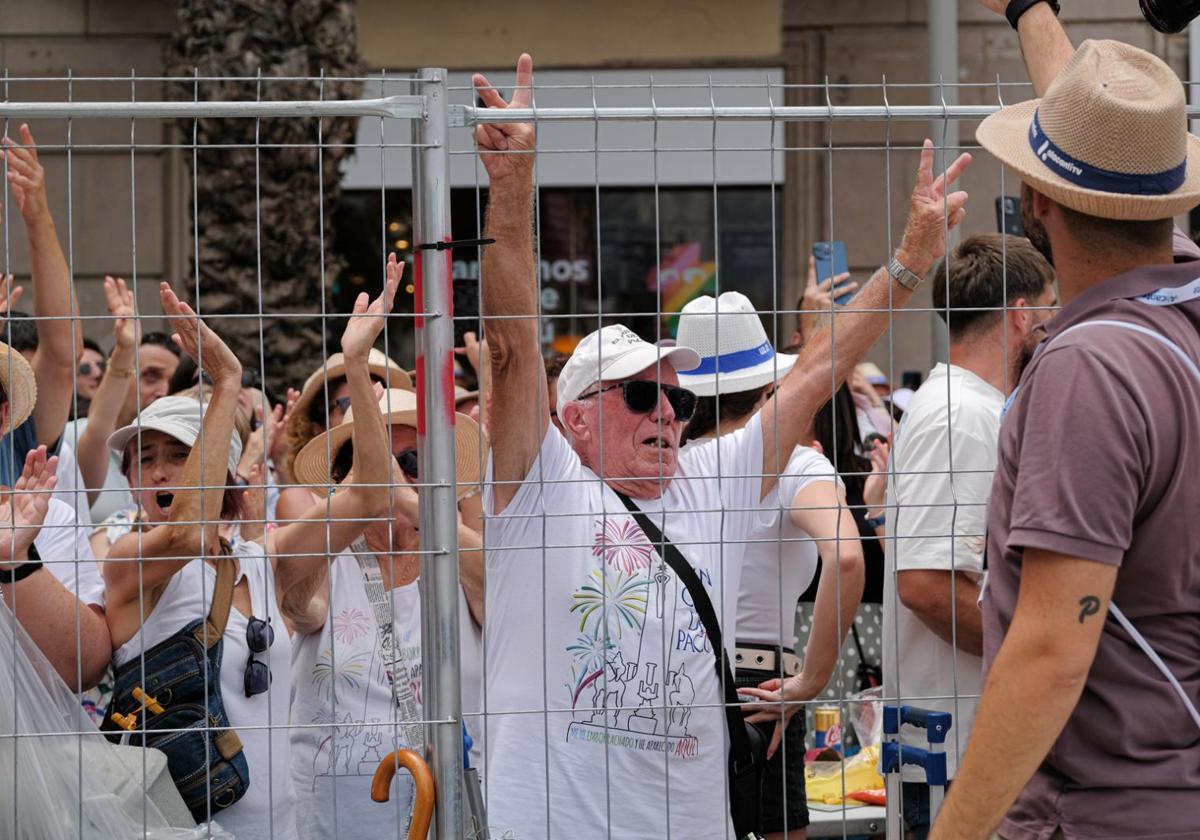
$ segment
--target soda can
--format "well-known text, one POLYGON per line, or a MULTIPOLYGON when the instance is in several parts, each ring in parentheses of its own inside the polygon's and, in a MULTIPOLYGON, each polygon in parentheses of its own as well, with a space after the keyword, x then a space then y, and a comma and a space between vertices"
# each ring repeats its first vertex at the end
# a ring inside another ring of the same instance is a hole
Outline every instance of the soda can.
POLYGON ((824 706, 814 709, 814 747, 819 748, 836 748, 840 746, 842 739, 841 717, 840 708, 835 706, 824 706))

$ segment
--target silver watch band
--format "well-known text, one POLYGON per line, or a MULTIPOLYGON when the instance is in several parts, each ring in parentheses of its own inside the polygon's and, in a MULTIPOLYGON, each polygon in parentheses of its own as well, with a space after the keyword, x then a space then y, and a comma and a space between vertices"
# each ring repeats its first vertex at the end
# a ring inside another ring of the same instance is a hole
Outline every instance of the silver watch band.
POLYGON ((916 291, 923 282, 922 278, 907 268, 893 255, 888 265, 888 274, 904 287, 910 291, 916 291))

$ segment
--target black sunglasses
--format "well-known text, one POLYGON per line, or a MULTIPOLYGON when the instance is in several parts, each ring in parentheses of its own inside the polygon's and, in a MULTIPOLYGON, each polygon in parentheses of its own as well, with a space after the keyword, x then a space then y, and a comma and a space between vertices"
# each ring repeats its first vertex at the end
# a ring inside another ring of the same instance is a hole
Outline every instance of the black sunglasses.
POLYGON ((252 616, 248 621, 246 635, 247 644, 251 652, 244 674, 244 687, 247 698, 267 692, 271 682, 270 668, 266 663, 256 659, 256 655, 267 651, 274 641, 274 631, 269 618, 264 620, 252 616))
POLYGON ((419 481, 419 460, 416 448, 404 450, 396 456, 400 467, 406 476, 415 481, 419 481))
POLYGON ((96 370, 102 375, 106 368, 106 364, 103 360, 97 363, 84 362, 79 364, 78 371, 79 375, 84 377, 89 376, 96 370))
POLYGON ((351 398, 348 396, 344 396, 334 401, 334 406, 345 415, 349 410, 351 406, 351 398))
POLYGON ((658 405, 660 391, 665 394, 677 420, 687 422, 692 418, 697 404, 697 396, 691 391, 684 388, 662 384, 649 380, 632 380, 602 387, 588 394, 582 395, 577 399, 585 399, 617 388, 621 389, 625 404, 631 411, 639 413, 648 413, 658 405))

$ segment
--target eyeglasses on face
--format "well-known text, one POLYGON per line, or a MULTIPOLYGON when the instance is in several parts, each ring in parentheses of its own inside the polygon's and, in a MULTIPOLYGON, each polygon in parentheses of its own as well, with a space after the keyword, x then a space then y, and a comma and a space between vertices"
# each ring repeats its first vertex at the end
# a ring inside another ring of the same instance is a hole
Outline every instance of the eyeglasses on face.
POLYGON ((102 361, 96 363, 86 362, 79 363, 78 372, 79 376, 84 377, 91 376, 94 372, 103 375, 106 368, 106 362, 102 361))
POLYGON ((247 698, 267 692, 271 682, 271 673, 268 664, 256 659, 256 655, 266 652, 274 642, 274 631, 269 619, 263 620, 252 616, 247 623, 246 638, 248 647, 251 652, 244 674, 244 687, 247 698))
POLYGON ((650 413, 658 404, 660 391, 665 395, 674 412, 676 419, 684 423, 692 418, 696 407, 697 396, 688 389, 659 383, 649 380, 633 380, 605 386, 578 398, 585 399, 615 389, 621 389, 625 405, 632 411, 638 413, 650 413))

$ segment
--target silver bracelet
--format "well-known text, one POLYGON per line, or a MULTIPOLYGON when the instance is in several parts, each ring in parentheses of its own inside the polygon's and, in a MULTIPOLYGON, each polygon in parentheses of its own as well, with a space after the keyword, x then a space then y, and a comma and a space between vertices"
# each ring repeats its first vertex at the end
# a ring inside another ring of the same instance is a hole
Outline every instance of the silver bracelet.
POLYGON ((889 263, 887 268, 889 275, 895 279, 898 283, 908 290, 915 292, 923 282, 922 278, 907 268, 893 255, 889 263))

